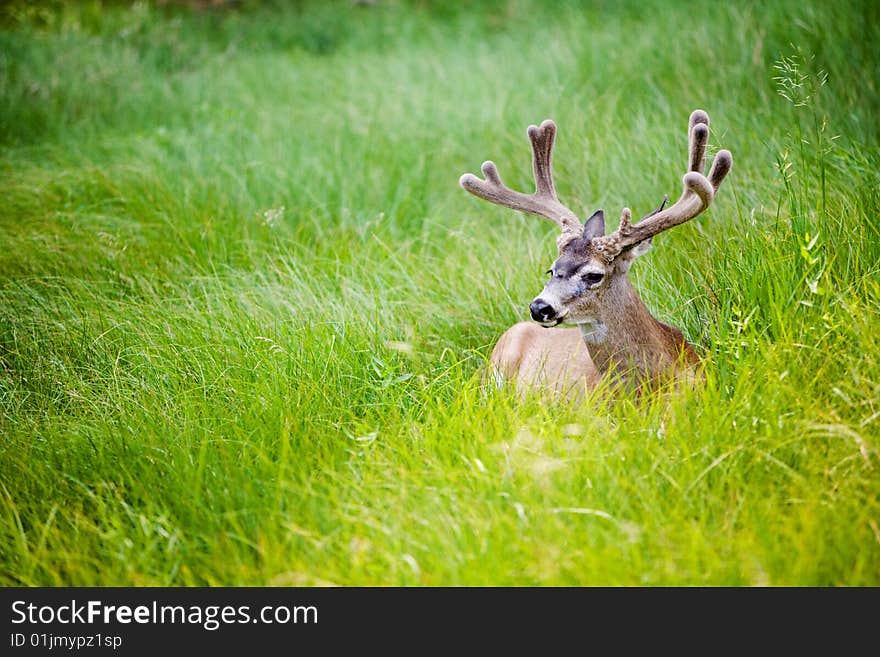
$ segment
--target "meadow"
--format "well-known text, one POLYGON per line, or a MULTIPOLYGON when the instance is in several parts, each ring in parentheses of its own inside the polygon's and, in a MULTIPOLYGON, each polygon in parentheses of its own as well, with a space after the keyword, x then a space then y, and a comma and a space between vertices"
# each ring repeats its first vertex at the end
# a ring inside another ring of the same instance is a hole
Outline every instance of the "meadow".
POLYGON ((880 50, 880 10, 875 2, 527 2, 243 2, 212 8, 96 1, 4 4, 0 18, 0 585, 880 585, 880 50), (553 117, 559 127, 554 163, 560 198, 584 217, 604 207, 611 229, 625 204, 638 217, 681 189, 688 114, 697 107, 711 115, 710 153, 724 147, 734 154, 733 170, 706 214, 658 238, 630 275, 655 317, 682 329, 704 359, 706 385, 672 394, 596 396, 583 405, 552 404, 481 386, 481 374, 493 344, 508 326, 524 319, 555 255, 555 226, 475 199, 459 188, 458 177, 492 158, 513 188, 531 185, 526 126, 553 117))

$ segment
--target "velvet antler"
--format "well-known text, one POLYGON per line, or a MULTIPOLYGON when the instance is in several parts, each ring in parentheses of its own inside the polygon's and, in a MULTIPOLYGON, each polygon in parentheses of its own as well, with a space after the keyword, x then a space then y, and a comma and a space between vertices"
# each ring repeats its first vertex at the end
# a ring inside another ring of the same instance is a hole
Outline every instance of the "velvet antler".
POLYGON ((536 189, 533 194, 526 194, 512 190, 502 182, 495 164, 491 161, 484 162, 481 168, 485 181, 469 173, 462 175, 459 182, 465 190, 478 197, 496 204, 536 215, 552 221, 560 227, 561 233, 557 243, 561 245, 582 234, 583 227, 574 212, 559 202, 554 186, 551 167, 552 153, 556 131, 555 123, 548 119, 541 123, 540 127, 532 125, 528 127, 528 135, 531 142, 533 155, 533 167, 536 189))
POLYGON ((631 222, 631 212, 629 208, 623 209, 619 228, 611 235, 594 238, 593 243, 606 260, 611 261, 622 252, 664 231, 693 219, 701 213, 710 205, 717 190, 732 166, 732 157, 729 151, 723 149, 717 153, 708 176, 703 176, 704 156, 709 134, 709 116, 702 110, 695 110, 689 118, 689 146, 688 171, 683 178, 683 192, 679 199, 670 207, 653 212, 634 225, 631 222))

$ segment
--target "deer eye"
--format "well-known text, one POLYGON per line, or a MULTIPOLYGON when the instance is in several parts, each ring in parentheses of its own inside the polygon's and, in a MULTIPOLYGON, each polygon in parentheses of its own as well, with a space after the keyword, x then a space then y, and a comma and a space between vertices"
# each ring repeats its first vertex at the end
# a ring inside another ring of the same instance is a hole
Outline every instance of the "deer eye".
POLYGON ((598 284, 604 278, 604 274, 599 272, 590 272, 585 275, 584 279, 588 284, 593 285, 598 284))

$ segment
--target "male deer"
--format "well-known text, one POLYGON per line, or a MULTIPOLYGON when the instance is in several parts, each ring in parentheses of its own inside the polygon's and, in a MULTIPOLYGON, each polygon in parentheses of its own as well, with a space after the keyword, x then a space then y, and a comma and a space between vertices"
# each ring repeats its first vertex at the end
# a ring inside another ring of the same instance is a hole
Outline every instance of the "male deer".
POLYGON ((582 225, 573 211, 559 202, 554 187, 550 162, 557 127, 551 119, 527 129, 533 152, 533 167, 536 191, 529 195, 514 191, 504 185, 493 162, 487 161, 482 166, 484 181, 469 173, 460 177, 460 185, 468 192, 496 204, 540 216, 557 224, 562 231, 557 239, 558 257, 547 273, 551 276, 541 293, 530 304, 530 314, 537 323, 519 322, 502 335, 492 353, 490 366, 497 378, 514 381, 521 389, 534 388, 560 396, 580 396, 607 374, 621 381, 641 382, 692 369, 698 362, 697 354, 680 330, 657 321, 649 312, 626 276, 635 258, 649 251, 654 235, 699 216, 709 205, 733 163, 730 151, 718 151, 707 178, 703 175, 705 151, 709 133, 709 117, 703 110, 694 110, 689 119, 689 160, 681 197, 668 209, 665 203, 633 225, 630 208, 623 208, 619 229, 606 236, 603 210, 597 211, 582 225), (577 327, 543 330, 561 324, 571 324, 577 327))

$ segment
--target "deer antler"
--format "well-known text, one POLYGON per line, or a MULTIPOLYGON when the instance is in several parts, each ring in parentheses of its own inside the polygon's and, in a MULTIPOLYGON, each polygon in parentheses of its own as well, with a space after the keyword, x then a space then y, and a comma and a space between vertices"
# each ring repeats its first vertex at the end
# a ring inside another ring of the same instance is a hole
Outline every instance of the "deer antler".
POLYGON ((563 232, 558 241, 570 239, 581 235, 583 227, 574 212, 559 202, 553 183, 551 166, 552 152, 556 131, 555 123, 548 119, 541 123, 540 127, 532 125, 528 127, 528 135, 531 142, 533 154, 533 168, 536 187, 535 194, 526 194, 509 189, 501 180, 495 164, 491 161, 484 162, 481 168, 485 181, 469 173, 462 175, 459 182, 464 189, 474 195, 495 204, 530 213, 547 219, 557 224, 563 232))
POLYGON ((704 156, 709 134, 709 116, 702 110, 695 110, 689 118, 689 158, 688 171, 683 178, 683 193, 671 207, 651 213, 634 226, 631 222, 631 212, 629 208, 623 208, 619 229, 608 236, 593 238, 593 244, 609 263, 622 252, 668 229, 686 222, 701 214, 711 203, 715 193, 732 167, 732 157, 729 151, 723 149, 717 153, 707 179, 702 172, 704 168, 704 156))

